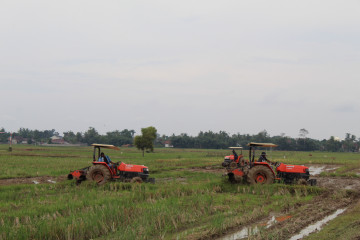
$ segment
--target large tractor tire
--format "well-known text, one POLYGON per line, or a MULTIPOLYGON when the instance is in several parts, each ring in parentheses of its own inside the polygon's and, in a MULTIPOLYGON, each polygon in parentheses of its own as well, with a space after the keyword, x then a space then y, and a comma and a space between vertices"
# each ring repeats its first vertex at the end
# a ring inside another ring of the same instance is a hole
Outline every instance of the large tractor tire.
POLYGON ((251 184, 270 184, 274 182, 274 176, 273 172, 267 167, 265 166, 261 166, 257 165, 259 166, 255 166, 249 170, 246 180, 251 184))
POLYGON ((91 166, 87 173, 86 179, 97 182, 98 185, 102 185, 109 181, 111 179, 111 175, 109 169, 106 167, 102 165, 95 165, 91 166))

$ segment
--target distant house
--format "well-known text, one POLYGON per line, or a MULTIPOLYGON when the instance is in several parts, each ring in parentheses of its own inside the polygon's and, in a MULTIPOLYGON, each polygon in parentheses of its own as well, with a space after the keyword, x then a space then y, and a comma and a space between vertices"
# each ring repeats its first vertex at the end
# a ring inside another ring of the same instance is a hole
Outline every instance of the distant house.
MULTIPOLYGON (((11 144, 17 144, 22 142, 23 140, 24 139, 20 136, 13 136, 11 139, 11 144)), ((9 136, 8 141, 10 141, 10 137, 9 136)))
POLYGON ((49 139, 51 139, 51 143, 54 144, 67 144, 67 143, 62 137, 58 136, 53 136, 49 139))
MULTIPOLYGON (((24 138, 20 136, 13 136, 12 139, 12 144, 28 144, 28 142, 30 139, 33 143, 34 141, 35 140, 28 138, 24 138)), ((10 141, 10 138, 8 138, 8 141, 10 141)))
POLYGON ((334 137, 334 141, 341 142, 343 140, 339 137, 334 137))
POLYGON ((171 148, 174 146, 172 145, 170 140, 166 140, 168 141, 164 141, 164 144, 165 148, 171 148))

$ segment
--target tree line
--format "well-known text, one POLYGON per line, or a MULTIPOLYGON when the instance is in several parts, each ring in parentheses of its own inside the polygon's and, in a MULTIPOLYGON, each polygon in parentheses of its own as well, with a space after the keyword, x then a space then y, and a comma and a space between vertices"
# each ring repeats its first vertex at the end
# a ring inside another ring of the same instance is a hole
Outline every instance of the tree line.
POLYGON ((224 131, 214 132, 210 131, 204 132, 200 132, 195 138, 184 133, 179 135, 173 135, 169 137, 163 136, 163 138, 169 139, 174 147, 183 148, 197 148, 220 149, 224 149, 230 146, 240 146, 246 149, 249 142, 268 142, 278 145, 277 150, 300 151, 320 151, 343 152, 358 152, 360 139, 357 139, 355 135, 348 133, 346 133, 344 141, 332 136, 328 139, 319 140, 315 139, 307 138, 308 131, 304 129, 300 129, 299 138, 292 138, 283 134, 276 136, 271 136, 264 130, 255 135, 237 133, 231 135, 224 131))
MULTIPOLYGON (((191 148, 214 149, 225 149, 231 146, 241 146, 245 148, 248 142, 270 142, 278 145, 277 150, 300 151, 321 151, 344 152, 359 152, 360 139, 350 133, 345 133, 345 138, 341 140, 333 136, 328 139, 319 140, 306 137, 309 132, 305 129, 300 129, 298 138, 292 138, 283 134, 275 136, 271 136, 264 130, 256 134, 230 134, 224 131, 215 132, 211 131, 201 132, 196 136, 191 136, 185 133, 177 135, 173 134, 169 136, 157 134, 155 128, 150 131, 152 135, 156 134, 156 137, 152 137, 155 147, 163 147, 166 142, 176 148, 191 148)), ((107 132, 106 134, 100 134, 95 128, 91 127, 85 132, 76 132, 71 131, 63 132, 63 139, 69 143, 83 143, 89 145, 93 143, 113 144, 117 146, 130 145, 134 145, 135 131, 126 129, 107 132)), ((31 130, 27 128, 21 128, 13 135, 26 139, 28 144, 35 143, 49 143, 49 139, 53 136, 61 135, 53 129, 41 131, 37 130, 31 130)), ((5 133, 0 134, 0 142, 7 143, 11 132, 6 132, 3 127, 0 131, 5 133)), ((137 138, 137 145, 144 145, 145 139, 137 138)), ((143 136, 147 135, 146 131, 142 132, 143 136)))
MULTIPOLYGON (((93 143, 114 144, 112 145, 121 146, 127 144, 133 144, 135 131, 131 130, 125 129, 121 131, 117 130, 109 132, 103 135, 99 134, 99 133, 95 128, 91 127, 85 132, 77 132, 75 133, 72 131, 63 132, 63 139, 67 142, 73 144, 83 143, 89 145, 93 143)), ((26 140, 28 144, 39 143, 51 143, 51 137, 61 135, 54 129, 41 131, 37 130, 31 130, 27 128, 20 128, 17 132, 13 133, 13 138, 22 140, 26 140)), ((0 142, 7 143, 10 136, 10 132, 6 132, 3 127, 0 131, 5 133, 0 134, 0 142)))

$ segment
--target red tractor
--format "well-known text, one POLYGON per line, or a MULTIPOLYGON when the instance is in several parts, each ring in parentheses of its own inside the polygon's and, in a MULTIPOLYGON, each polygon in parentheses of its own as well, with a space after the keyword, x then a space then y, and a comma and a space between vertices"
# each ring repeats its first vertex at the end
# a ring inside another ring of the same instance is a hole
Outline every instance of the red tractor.
POLYGON ((249 160, 245 160, 242 151, 242 147, 231 147, 233 154, 229 156, 226 156, 222 164, 227 170, 230 183, 231 182, 240 182, 244 180, 251 184, 271 184, 276 180, 281 181, 287 184, 297 183, 304 184, 316 185, 316 179, 309 179, 310 177, 309 168, 305 166, 295 165, 288 165, 281 163, 271 163, 271 165, 265 161, 255 161, 255 147, 268 147, 272 148, 278 146, 271 143, 259 143, 251 142, 248 144, 249 148, 249 160), (242 152, 238 155, 235 150, 239 150, 242 152), (277 172, 275 174, 274 168, 277 172))
POLYGON ((126 164, 122 162, 117 162, 116 164, 112 165, 102 161, 97 161, 100 157, 101 148, 117 150, 121 149, 113 145, 97 144, 91 144, 94 148, 93 155, 93 159, 92 166, 86 167, 79 170, 70 171, 68 178, 70 180, 75 178, 78 185, 85 180, 91 180, 97 182, 98 185, 102 185, 109 181, 114 180, 122 181, 127 182, 148 182, 155 183, 155 178, 149 178, 149 171, 147 166, 141 165, 126 164), (96 151, 98 156, 95 159, 96 151))

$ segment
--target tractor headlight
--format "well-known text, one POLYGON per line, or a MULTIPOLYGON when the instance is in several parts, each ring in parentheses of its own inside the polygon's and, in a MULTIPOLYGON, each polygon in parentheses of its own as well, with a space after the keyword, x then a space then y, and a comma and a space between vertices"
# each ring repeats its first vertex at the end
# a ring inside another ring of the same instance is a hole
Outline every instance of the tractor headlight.
POLYGON ((148 168, 143 168, 143 172, 146 174, 150 173, 149 172, 148 168))

